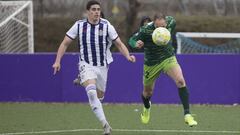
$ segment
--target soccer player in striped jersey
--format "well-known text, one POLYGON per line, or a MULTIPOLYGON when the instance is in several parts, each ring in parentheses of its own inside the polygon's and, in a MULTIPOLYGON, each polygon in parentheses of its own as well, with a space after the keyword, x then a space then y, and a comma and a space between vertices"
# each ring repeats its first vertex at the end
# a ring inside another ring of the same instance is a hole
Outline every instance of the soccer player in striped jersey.
POLYGON ((150 110, 151 104, 150 100, 152 95, 156 79, 158 78, 161 72, 166 73, 176 84, 178 88, 180 98, 183 105, 184 111, 184 121, 190 126, 194 126, 198 124, 190 113, 189 102, 189 96, 185 80, 182 73, 182 70, 176 59, 173 47, 172 46, 170 41, 168 45, 157 46, 153 43, 152 38, 152 34, 155 29, 159 27, 166 27, 170 31, 171 35, 175 29, 176 23, 175 19, 171 16, 166 16, 160 13, 157 13, 154 18, 154 21, 145 26, 141 27, 139 33, 135 35, 130 38, 129 43, 132 47, 139 48, 144 47, 144 74, 143 79, 144 89, 142 94, 142 98, 144 106, 143 111, 141 115, 141 119, 142 123, 148 123, 150 118, 150 110))
POLYGON ((101 10, 99 1, 92 0, 88 2, 86 7, 87 11, 87 18, 82 20, 77 21, 69 30, 63 40, 59 47, 56 58, 55 62, 53 65, 54 70, 54 74, 60 70, 60 65, 61 59, 69 45, 74 39, 78 40, 79 49, 80 53, 79 62, 79 70, 81 85, 85 88, 89 101, 89 103, 95 115, 101 123, 103 127, 105 135, 111 134, 111 128, 106 118, 99 98, 103 97, 105 92, 106 86, 108 69, 108 65, 113 61, 112 55, 110 51, 110 48, 113 42, 121 53, 125 56, 127 60, 131 62, 135 62, 135 57, 129 54, 129 51, 119 38, 117 33, 114 27, 106 19, 100 18, 100 14, 101 10))
MULTIPOLYGON (((77 86, 81 86, 80 74, 79 74, 76 76, 78 77, 73 80, 73 84, 77 86)), ((100 18, 106 19, 105 18, 105 16, 103 12, 101 10, 100 14, 100 18)), ((102 98, 99 98, 101 102, 103 101, 104 97, 100 97, 102 98)))

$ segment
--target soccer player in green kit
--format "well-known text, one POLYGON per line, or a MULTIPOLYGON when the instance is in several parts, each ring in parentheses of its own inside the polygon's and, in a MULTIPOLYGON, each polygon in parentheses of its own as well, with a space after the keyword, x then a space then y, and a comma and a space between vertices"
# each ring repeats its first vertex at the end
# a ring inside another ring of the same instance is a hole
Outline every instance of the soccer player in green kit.
POLYGON ((147 124, 149 121, 150 117, 151 101, 150 101, 153 91, 156 79, 158 78, 161 72, 163 72, 173 79, 176 84, 178 88, 181 101, 183 105, 184 113, 184 119, 185 123, 192 127, 197 125, 197 120, 196 122, 190 112, 189 103, 189 96, 184 77, 183 76, 181 68, 177 61, 175 56, 174 49, 171 44, 171 40, 167 45, 158 46, 153 43, 152 38, 152 34, 155 28, 162 27, 166 27, 170 31, 171 35, 175 29, 176 23, 175 19, 171 16, 166 16, 161 13, 157 13, 154 17, 153 22, 148 23, 148 25, 141 27, 138 33, 131 37, 129 41, 130 46, 136 48, 140 48, 144 47, 144 72, 143 79, 144 89, 142 94, 142 98, 144 106, 143 111, 141 114, 141 119, 142 123, 147 124))

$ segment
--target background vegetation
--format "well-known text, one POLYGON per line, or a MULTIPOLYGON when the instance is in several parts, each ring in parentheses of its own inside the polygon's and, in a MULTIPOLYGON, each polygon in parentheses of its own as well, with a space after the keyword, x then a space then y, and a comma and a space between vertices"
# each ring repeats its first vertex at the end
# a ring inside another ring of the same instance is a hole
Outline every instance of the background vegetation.
MULTIPOLYGON (((124 43, 127 43, 128 38, 138 29, 140 21, 143 16, 148 16, 153 17, 154 13, 158 12, 162 12, 168 15, 174 16, 176 18, 177 22, 176 32, 240 32, 240 1, 236 0, 206 0, 202 1, 190 0, 99 0, 101 4, 102 10, 106 17, 115 27, 124 43)), ((88 0, 73 0, 69 1, 63 0, 33 0, 34 9, 35 51, 38 52, 55 52, 64 37, 67 30, 72 26, 75 21, 86 17, 85 7, 88 0)), ((72 52, 79 51, 75 42, 68 50, 72 52)))
MULTIPOLYGON (((38 52, 53 52, 57 51, 57 49, 62 40, 65 35, 66 31, 70 28, 77 19, 75 18, 68 18, 53 17, 49 18, 43 18, 35 19, 34 23, 35 51, 38 52)), ((240 18, 236 16, 236 17, 232 16, 228 17, 214 16, 188 16, 179 15, 175 16, 177 23, 176 32, 240 32, 240 18)), ((126 35, 130 35, 133 33, 127 34, 128 31, 126 26, 127 22, 123 19, 119 18, 119 20, 111 20, 111 17, 109 20, 111 21, 117 30, 120 36, 124 43, 127 43, 128 37, 130 37, 126 35)), ((68 49, 69 52, 75 52, 79 50, 75 41, 68 49)), ((131 26, 132 28, 136 30, 139 24, 137 23, 134 25, 136 26, 131 26)), ((135 22, 140 22, 139 18, 135 22)))

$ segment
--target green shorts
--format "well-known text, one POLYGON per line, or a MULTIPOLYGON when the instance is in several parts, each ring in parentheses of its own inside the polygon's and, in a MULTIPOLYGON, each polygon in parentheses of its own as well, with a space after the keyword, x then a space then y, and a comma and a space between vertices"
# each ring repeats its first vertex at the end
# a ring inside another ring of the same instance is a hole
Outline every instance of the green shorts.
POLYGON ((158 64, 151 66, 144 65, 144 69, 143 82, 144 86, 152 85, 155 80, 159 77, 161 72, 165 72, 164 73, 168 71, 168 69, 172 68, 173 67, 178 65, 178 64, 177 60, 175 56, 173 56, 171 57, 166 59, 162 62, 158 64))

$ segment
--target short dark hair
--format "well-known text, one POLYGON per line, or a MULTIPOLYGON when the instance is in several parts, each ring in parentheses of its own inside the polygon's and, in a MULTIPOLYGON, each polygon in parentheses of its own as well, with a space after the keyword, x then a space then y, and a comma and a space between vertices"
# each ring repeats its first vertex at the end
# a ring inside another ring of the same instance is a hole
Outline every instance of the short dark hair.
POLYGON ((89 0, 86 6, 86 9, 89 10, 90 10, 90 9, 92 5, 96 5, 96 4, 100 6, 100 3, 98 1, 94 0, 90 0, 90 2, 89 0))
POLYGON ((166 15, 165 17, 165 14, 161 13, 156 13, 154 16, 154 21, 157 19, 165 19, 166 15))

